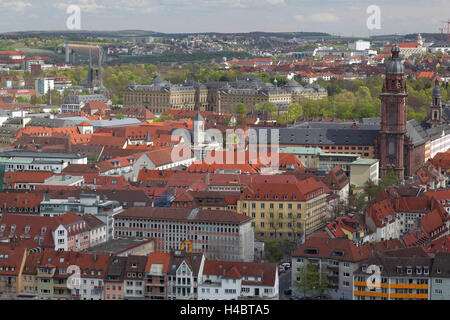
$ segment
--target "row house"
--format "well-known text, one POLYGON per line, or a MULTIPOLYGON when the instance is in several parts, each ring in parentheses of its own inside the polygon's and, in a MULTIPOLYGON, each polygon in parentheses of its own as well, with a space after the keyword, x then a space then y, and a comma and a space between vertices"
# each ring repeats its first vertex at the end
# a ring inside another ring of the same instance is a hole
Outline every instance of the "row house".
POLYGON ((26 247, 16 247, 13 245, 1 243, 0 246, 0 296, 7 297, 11 297, 16 295, 20 292, 21 282, 20 273, 24 263, 26 247))
POLYGON ((37 246, 45 248, 50 248, 59 251, 81 251, 90 247, 89 230, 85 222, 73 212, 56 217, 27 216, 26 219, 23 215, 7 214, 3 215, 0 221, 0 239, 10 243, 26 241, 32 242, 37 246))
POLYGON ((82 220, 85 222, 87 227, 89 231, 89 236, 90 242, 89 247, 93 247, 99 244, 106 242, 108 233, 107 232, 107 228, 106 224, 102 222, 102 221, 91 214, 86 214, 82 216, 82 220))
POLYGON ((144 299, 145 285, 145 280, 144 278, 147 261, 147 256, 136 256, 130 255, 127 259, 125 267, 124 284, 124 300, 140 300, 144 299))
POLYGON ((172 251, 170 262, 167 274, 168 300, 198 300, 198 289, 199 277, 201 277, 203 271, 205 260, 205 255, 202 253, 191 253, 180 251, 172 251))
POLYGON ((109 263, 106 274, 104 282, 104 300, 124 300, 124 284, 126 265, 127 261, 127 257, 112 256, 109 263))
POLYGON ((40 256, 37 261, 37 295, 39 299, 60 299, 69 300, 73 299, 92 300, 99 300, 103 299, 103 281, 105 272, 108 265, 109 257, 105 255, 84 254, 75 252, 65 252, 50 250, 45 250, 36 254, 40 256), (70 276, 75 270, 75 280, 70 276))
POLYGON ((250 299, 254 300, 265 299, 278 299, 279 285, 278 271, 275 263, 234 262, 230 261, 224 261, 206 260, 204 264, 203 272, 198 284, 198 300, 227 300, 250 299))
POLYGON ((399 238, 400 234, 400 219, 397 220, 395 210, 390 199, 386 199, 379 202, 375 202, 371 204, 366 208, 365 219, 365 223, 369 229, 374 235, 374 241, 380 241, 399 238))
POLYGON ((148 239, 152 238, 156 240, 156 251, 167 252, 178 249, 187 242, 194 252, 203 253, 211 258, 220 258, 225 260, 252 261, 254 252, 254 236, 250 218, 232 211, 206 210, 182 208, 138 207, 133 207, 114 215, 114 238, 126 238, 135 237, 141 239, 148 239))
POLYGON ((90 231, 87 226, 85 221, 74 213, 71 212, 66 214, 55 217, 54 218, 58 227, 53 231, 52 231, 55 243, 55 250, 70 251, 82 251, 90 247, 90 231))
MULTIPOLYGON (((369 250, 367 246, 361 247, 356 247, 349 239, 331 238, 325 233, 319 233, 311 237, 292 254, 292 283, 295 289, 295 284, 301 281, 301 270, 307 265, 311 264, 317 267, 318 271, 326 274, 328 281, 328 289, 327 294, 334 299, 352 299, 353 279, 353 274, 359 267, 361 262, 369 257, 369 250)), ((301 295, 304 293, 297 292, 301 295)))
POLYGON ((168 300, 168 274, 170 263, 171 257, 170 253, 153 252, 148 255, 145 271, 145 299, 150 300, 168 300))

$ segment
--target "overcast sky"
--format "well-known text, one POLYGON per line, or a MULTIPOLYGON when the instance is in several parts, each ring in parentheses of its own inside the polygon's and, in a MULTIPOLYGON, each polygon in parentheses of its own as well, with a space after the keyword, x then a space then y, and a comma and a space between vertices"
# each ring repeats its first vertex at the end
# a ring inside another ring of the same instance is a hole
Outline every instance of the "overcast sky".
POLYGON ((272 32, 291 31, 313 31, 352 36, 365 36, 381 34, 401 34, 421 32, 440 32, 438 28, 445 26, 440 21, 450 18, 450 0, 287 0, 65 0, 61 1, 47 0, 0 0, 0 32, 42 30, 67 30, 66 23, 69 16, 66 11, 69 5, 79 5, 81 12, 81 30, 115 30, 134 29, 176 33, 187 32, 239 32, 262 31, 272 32), (377 5, 381 11, 381 30, 368 30, 366 23, 369 15, 366 11, 369 5, 377 5))

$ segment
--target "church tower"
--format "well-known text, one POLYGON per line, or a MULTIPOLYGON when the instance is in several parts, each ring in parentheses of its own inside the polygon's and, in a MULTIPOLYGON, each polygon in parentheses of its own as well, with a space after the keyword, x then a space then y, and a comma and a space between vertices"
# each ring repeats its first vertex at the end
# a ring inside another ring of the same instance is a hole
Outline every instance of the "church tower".
POLYGON ((392 57, 386 66, 386 74, 385 81, 382 92, 380 96, 382 102, 381 111, 380 151, 381 178, 385 176, 392 170, 398 180, 404 180, 404 148, 407 116, 406 111, 407 93, 405 77, 405 69, 400 57, 399 58, 400 51, 399 47, 395 45, 392 49, 392 57))
POLYGON ((443 123, 442 112, 443 114, 442 105, 442 93, 439 85, 439 81, 437 78, 435 81, 435 86, 432 92, 432 104, 430 109, 429 122, 432 128, 433 127, 437 126, 443 123))

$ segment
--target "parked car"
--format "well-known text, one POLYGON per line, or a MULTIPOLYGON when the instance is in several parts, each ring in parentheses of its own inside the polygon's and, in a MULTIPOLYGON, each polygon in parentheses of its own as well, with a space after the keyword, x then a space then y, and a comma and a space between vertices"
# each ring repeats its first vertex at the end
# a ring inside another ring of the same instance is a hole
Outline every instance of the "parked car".
POLYGON ((285 269, 286 270, 290 269, 291 265, 290 263, 283 263, 282 265, 285 269))
POLYGON ((284 289, 284 294, 287 295, 291 295, 292 293, 292 289, 286 289, 285 291, 284 289))

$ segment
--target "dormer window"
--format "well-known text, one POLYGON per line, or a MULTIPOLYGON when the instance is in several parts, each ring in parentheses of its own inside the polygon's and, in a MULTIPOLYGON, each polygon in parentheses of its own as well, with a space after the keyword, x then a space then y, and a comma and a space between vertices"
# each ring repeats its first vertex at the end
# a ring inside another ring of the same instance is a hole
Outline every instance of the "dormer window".
POLYGON ((424 267, 423 269, 423 273, 424 275, 428 275, 429 273, 429 268, 428 267, 424 267))
POLYGON ((412 274, 412 267, 407 267, 407 274, 410 274, 408 275, 412 274))
POLYGON ((337 256, 341 257, 344 256, 344 252, 339 250, 335 250, 332 252, 332 256, 337 256))
POLYGON ((422 274, 422 267, 416 267, 416 273, 418 274, 422 274))
POLYGON ((399 273, 402 273, 402 267, 401 266, 397 266, 396 270, 398 274, 399 273))
POLYGON ((318 254, 318 250, 314 248, 307 248, 306 250, 305 248, 305 253, 308 254, 318 254))

